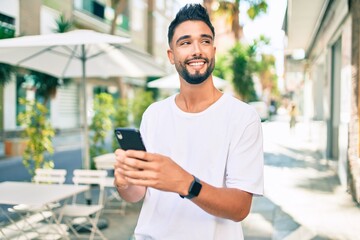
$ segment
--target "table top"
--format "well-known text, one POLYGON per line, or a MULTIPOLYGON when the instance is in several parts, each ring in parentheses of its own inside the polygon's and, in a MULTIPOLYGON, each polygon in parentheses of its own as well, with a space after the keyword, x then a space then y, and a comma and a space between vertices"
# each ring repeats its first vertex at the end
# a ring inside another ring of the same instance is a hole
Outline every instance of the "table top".
POLYGON ((84 185, 62 184, 38 184, 30 182, 20 182, 6 181, 0 183, 0 204, 17 205, 17 204, 38 205, 45 205, 53 202, 60 201, 84 191, 88 190, 89 186, 84 185))

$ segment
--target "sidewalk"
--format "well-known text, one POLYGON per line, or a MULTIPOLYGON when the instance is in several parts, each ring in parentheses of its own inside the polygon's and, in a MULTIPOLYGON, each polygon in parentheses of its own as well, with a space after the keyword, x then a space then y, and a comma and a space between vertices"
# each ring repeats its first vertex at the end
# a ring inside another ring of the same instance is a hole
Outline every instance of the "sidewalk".
POLYGON ((322 159, 318 151, 319 139, 309 137, 306 124, 298 123, 295 133, 290 133, 288 129, 288 122, 284 121, 264 123, 265 177, 265 197, 255 198, 253 204, 251 213, 243 223, 246 239, 284 239, 288 240, 327 239, 336 239, 340 240, 351 239, 359 239, 360 229, 358 225, 360 221, 360 208, 352 201, 351 197, 340 184, 336 173, 330 166, 326 160, 322 159))
MULTIPOLYGON (((244 234, 246 240, 324 240, 328 239, 335 240, 348 240, 359 239, 360 233, 360 211, 344 188, 340 186, 336 173, 327 160, 321 158, 321 145, 318 133, 320 129, 313 129, 309 132, 307 124, 298 123, 295 132, 290 133, 288 129, 288 122, 284 119, 277 121, 263 123, 265 160, 265 197, 254 197, 252 209, 250 214, 243 223, 244 234)), ((108 220, 109 226, 102 231, 109 240, 129 240, 135 227, 141 204, 129 204, 124 215, 117 213, 104 213, 103 218, 108 220)), ((64 134, 57 136, 54 140, 56 151, 80 148, 80 134, 75 132, 71 134, 64 134)))

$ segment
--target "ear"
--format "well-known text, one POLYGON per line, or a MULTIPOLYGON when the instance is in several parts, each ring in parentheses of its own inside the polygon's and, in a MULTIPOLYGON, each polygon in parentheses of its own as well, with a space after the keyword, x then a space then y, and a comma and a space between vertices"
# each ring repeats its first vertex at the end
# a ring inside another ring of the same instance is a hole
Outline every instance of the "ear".
POLYGON ((167 52, 168 58, 171 64, 174 65, 175 61, 174 62, 174 57, 173 50, 172 49, 168 49, 167 52))

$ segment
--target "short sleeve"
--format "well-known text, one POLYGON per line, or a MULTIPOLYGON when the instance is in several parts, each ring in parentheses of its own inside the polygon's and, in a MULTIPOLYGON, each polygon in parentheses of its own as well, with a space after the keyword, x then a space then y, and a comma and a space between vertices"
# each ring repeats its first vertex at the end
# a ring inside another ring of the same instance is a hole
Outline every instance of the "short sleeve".
POLYGON ((258 119, 251 121, 247 126, 238 126, 233 133, 229 150, 229 155, 226 168, 226 186, 228 187, 241 189, 241 190, 252 193, 256 195, 263 195, 264 187, 264 175, 263 171, 264 167, 263 140, 261 121, 258 119))

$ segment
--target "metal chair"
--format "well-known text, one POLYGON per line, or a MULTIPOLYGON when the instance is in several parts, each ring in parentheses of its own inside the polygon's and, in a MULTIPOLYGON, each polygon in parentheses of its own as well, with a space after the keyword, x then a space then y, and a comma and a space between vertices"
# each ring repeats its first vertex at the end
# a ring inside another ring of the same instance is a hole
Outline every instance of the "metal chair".
POLYGON ((58 184, 62 184, 65 182, 66 178, 67 170, 65 169, 36 169, 35 171, 35 175, 33 179, 35 183, 42 184, 40 183, 47 184, 45 183, 58 184))
POLYGON ((60 221, 63 220, 68 226, 77 238, 80 238, 79 230, 85 228, 92 232, 89 239, 94 239, 96 233, 101 239, 107 239, 105 237, 97 226, 100 215, 103 208, 104 188, 105 179, 107 175, 107 171, 103 170, 81 170, 77 169, 79 170, 74 170, 74 175, 73 180, 74 184, 83 184, 91 186, 97 185, 99 189, 97 204, 91 205, 86 204, 82 203, 78 203, 79 196, 74 196, 72 204, 64 205, 59 211, 60 217, 60 221), (90 222, 90 227, 86 225, 90 222))
POLYGON ((115 157, 114 153, 106 153, 108 154, 104 154, 94 157, 94 160, 96 168, 100 170, 105 170, 111 173, 111 175, 106 176, 104 194, 105 194, 104 199, 104 207, 103 211, 110 212, 118 212, 124 215, 127 203, 127 202, 122 199, 118 193, 114 186, 114 180, 113 173, 114 171, 115 157))

